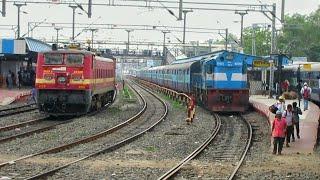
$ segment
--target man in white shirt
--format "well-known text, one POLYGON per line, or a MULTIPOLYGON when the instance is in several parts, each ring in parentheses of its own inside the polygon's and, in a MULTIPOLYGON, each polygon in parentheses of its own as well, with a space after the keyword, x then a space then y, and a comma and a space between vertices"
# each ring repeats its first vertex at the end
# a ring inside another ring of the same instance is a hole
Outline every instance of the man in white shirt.
POLYGON ((312 91, 310 87, 307 86, 309 85, 305 82, 303 87, 302 87, 300 92, 302 96, 304 103, 304 111, 307 110, 308 110, 308 101, 310 97, 311 93, 311 91, 312 91))
MULTIPOLYGON (((292 105, 290 104, 287 105, 287 110, 283 112, 282 117, 286 119, 287 126, 286 133, 287 131, 286 140, 286 147, 289 147, 290 140, 291 136, 293 136, 294 129, 293 118, 292 105)), ((293 141, 294 143, 294 138, 293 141)))

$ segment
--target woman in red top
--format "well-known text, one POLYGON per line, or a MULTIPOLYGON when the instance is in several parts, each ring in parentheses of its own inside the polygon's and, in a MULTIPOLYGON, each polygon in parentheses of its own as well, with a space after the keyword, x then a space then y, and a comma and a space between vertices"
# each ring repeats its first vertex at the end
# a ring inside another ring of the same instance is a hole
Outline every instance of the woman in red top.
POLYGON ((275 118, 272 124, 272 135, 274 139, 273 143, 274 145, 273 154, 276 154, 278 149, 278 154, 281 155, 281 153, 283 146, 285 138, 286 122, 285 118, 282 118, 282 114, 281 111, 277 111, 276 114, 275 118))

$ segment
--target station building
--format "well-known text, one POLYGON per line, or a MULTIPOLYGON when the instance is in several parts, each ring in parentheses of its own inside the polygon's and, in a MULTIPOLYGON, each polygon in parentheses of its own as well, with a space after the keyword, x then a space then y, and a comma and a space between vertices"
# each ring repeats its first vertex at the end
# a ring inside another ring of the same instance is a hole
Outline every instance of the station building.
POLYGON ((14 84, 17 84, 18 80, 18 73, 21 69, 22 75, 22 85, 29 86, 33 86, 35 78, 35 65, 37 58, 38 52, 46 51, 51 50, 51 46, 41 41, 32 38, 28 38, 14 39, 0 39, 0 87, 6 87, 6 78, 9 72, 9 70, 13 72, 15 76, 14 84))

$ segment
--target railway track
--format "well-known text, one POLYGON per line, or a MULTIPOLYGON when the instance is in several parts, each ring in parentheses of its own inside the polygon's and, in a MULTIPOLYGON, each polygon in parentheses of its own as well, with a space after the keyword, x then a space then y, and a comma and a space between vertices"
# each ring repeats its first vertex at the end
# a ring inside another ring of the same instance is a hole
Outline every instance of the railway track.
MULTIPOLYGON (((75 161, 65 164, 46 172, 39 174, 29 179, 37 179, 41 177, 46 176, 66 167, 70 165, 91 157, 96 156, 102 153, 111 151, 139 137, 162 121, 166 117, 167 113, 167 108, 166 104, 155 95, 153 94, 154 97, 162 104, 163 108, 163 114, 156 113, 159 107, 155 107, 151 110, 147 109, 147 104, 145 99, 139 94, 143 101, 143 107, 141 111, 133 117, 122 123, 112 128, 105 131, 73 143, 55 148, 49 149, 40 153, 23 157, 10 162, 4 163, 0 165, 2 167, 9 164, 16 163, 19 161, 19 165, 15 164, 15 166, 19 166, 19 167, 24 165, 21 160, 28 158, 46 154, 51 153, 56 153, 65 150, 70 148, 79 144, 87 143, 98 139, 108 134, 114 134, 114 132, 119 131, 115 137, 121 138, 123 139, 115 141, 114 143, 115 139, 112 140, 112 143, 107 144, 102 148, 98 148, 91 152, 87 152, 88 155, 82 157, 75 161), (141 127, 143 119, 146 121, 152 119, 157 121, 152 122, 152 124, 150 127, 150 121, 148 127, 142 126, 141 127), (122 127, 131 125, 131 130, 122 127), (132 134, 128 137, 124 138, 124 135, 130 133, 132 134), (137 123, 135 126, 133 122, 137 123)), ((148 105, 156 102, 148 97, 148 105)), ((17 168, 16 172, 17 171, 24 168, 17 168)), ((89 145, 91 149, 94 145, 89 145)), ((25 178, 31 175, 29 175, 22 177, 25 178)))
POLYGON ((32 135, 33 134, 42 132, 47 131, 53 129, 59 125, 60 125, 71 122, 73 120, 72 119, 60 121, 55 120, 53 121, 46 117, 42 118, 40 118, 28 121, 3 127, 0 128, 0 132, 2 133, 2 137, 0 137, 0 144, 8 141, 32 135))
MULTIPOLYGON (((73 118, 64 119, 61 121, 57 119, 53 119, 48 117, 43 117, 19 123, 5 126, 4 127, 0 127, 0 133, 2 133, 0 136, 0 143, 6 142, 14 139, 19 138, 25 137, 33 134, 42 132, 50 130, 55 128, 60 125, 68 123, 73 121, 73 118)), ((107 109, 111 104, 112 103, 109 103, 100 109, 96 111, 90 112, 92 113, 87 114, 87 116, 93 116, 107 109)), ((114 98, 115 100, 116 94, 115 93, 113 100, 114 98)))
POLYGON ((8 116, 21 113, 32 111, 37 109, 37 108, 34 103, 33 104, 29 104, 15 107, 3 109, 0 109, 0 117, 8 116))
POLYGON ((189 179, 196 178, 200 177, 193 177, 198 172, 189 172, 195 170, 193 169, 184 170, 183 168, 186 164, 190 164, 192 159, 199 155, 199 160, 202 162, 201 159, 204 157, 210 158, 210 159, 207 165, 211 163, 210 170, 216 171, 208 173, 210 175, 201 178, 208 179, 233 179, 238 170, 243 162, 246 155, 249 149, 252 139, 252 129, 250 123, 245 120, 242 116, 237 116, 223 117, 223 121, 217 114, 215 116, 217 120, 217 124, 212 133, 210 137, 193 152, 184 159, 174 167, 161 176, 158 180, 168 179, 177 176, 177 178, 181 177, 189 179), (206 148, 208 150, 200 155, 200 153, 206 148), (223 173, 220 173, 221 169, 223 169, 223 173))

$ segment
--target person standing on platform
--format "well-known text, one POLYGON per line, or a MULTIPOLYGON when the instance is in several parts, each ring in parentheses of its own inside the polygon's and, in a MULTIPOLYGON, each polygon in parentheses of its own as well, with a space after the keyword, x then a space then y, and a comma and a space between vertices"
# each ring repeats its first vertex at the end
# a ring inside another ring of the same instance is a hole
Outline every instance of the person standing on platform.
POLYGON ((283 96, 280 96, 279 99, 276 104, 277 110, 278 110, 282 113, 286 110, 285 99, 283 96))
POLYGON ((285 136, 286 126, 286 122, 284 118, 282 118, 282 112, 278 110, 276 113, 274 121, 272 123, 272 134, 274 147, 273 150, 273 154, 276 154, 278 151, 278 155, 281 155, 282 150, 284 142, 285 136))
POLYGON ((309 85, 305 82, 303 87, 302 87, 300 92, 303 98, 304 104, 304 111, 308 110, 308 101, 310 97, 311 93, 311 91, 312 91, 310 87, 307 86, 309 85))
POLYGON ((10 69, 7 75, 7 85, 8 89, 12 89, 13 83, 12 73, 10 69))
MULTIPOLYGON (((285 118, 287 126, 286 129, 286 147, 291 147, 289 146, 290 140, 290 139, 294 131, 293 117, 292 106, 293 105, 289 104, 287 106, 287 110, 282 113, 282 117, 285 118)), ((293 138, 293 142, 295 141, 293 138)))
POLYGON ((18 88, 20 89, 22 85, 22 68, 20 68, 20 70, 18 72, 18 88))
MULTIPOLYGON (((297 108, 297 103, 295 102, 293 102, 293 120, 296 130, 296 134, 298 139, 300 139, 300 136, 299 131, 300 133, 299 129, 300 131, 299 126, 299 119, 300 121, 299 115, 302 115, 302 112, 300 108, 298 106, 297 108)), ((294 140, 294 135, 293 138, 294 140)))
POLYGON ((11 71, 12 83, 12 87, 16 86, 16 77, 14 73, 14 72, 11 71))

